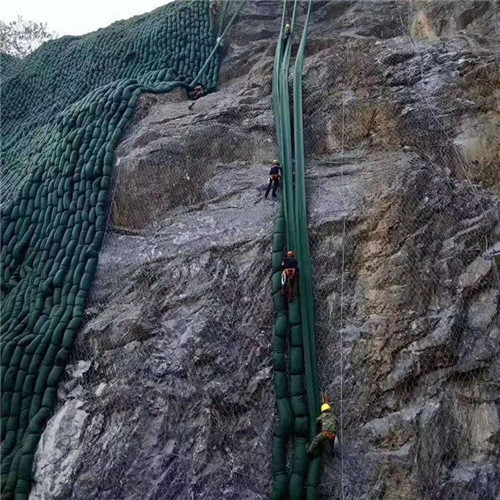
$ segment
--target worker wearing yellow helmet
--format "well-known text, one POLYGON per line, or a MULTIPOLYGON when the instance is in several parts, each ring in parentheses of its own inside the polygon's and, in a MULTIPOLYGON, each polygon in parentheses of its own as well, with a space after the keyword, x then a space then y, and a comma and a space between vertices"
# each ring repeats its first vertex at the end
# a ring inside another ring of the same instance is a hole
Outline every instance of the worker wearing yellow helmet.
POLYGON ((308 453, 312 455, 319 456, 323 453, 327 442, 334 443, 337 431, 337 420, 332 410, 331 403, 324 402, 321 407, 321 413, 316 420, 321 426, 321 431, 314 439, 308 447, 308 453))
POLYGON ((291 34, 291 27, 290 23, 286 23, 283 36, 283 41, 286 43, 291 34))
POLYGON ((331 411, 331 405, 328 403, 323 403, 321 407, 321 413, 328 411, 331 411))

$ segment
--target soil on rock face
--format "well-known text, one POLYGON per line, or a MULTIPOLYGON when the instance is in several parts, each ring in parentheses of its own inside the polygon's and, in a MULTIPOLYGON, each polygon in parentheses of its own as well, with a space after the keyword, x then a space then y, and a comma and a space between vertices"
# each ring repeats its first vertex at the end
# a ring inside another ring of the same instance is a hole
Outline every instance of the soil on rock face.
MULTIPOLYGON (((495 2, 442 2, 435 12, 428 2, 320 2, 314 2, 312 26, 304 72, 304 113, 310 234, 314 266, 318 359, 321 388, 330 394, 341 419, 341 451, 326 458, 321 492, 324 498, 493 499, 500 495, 498 444, 500 440, 499 395, 500 355, 499 289, 500 217, 499 180, 488 145, 498 143, 498 38, 495 33, 499 7, 495 2), (469 13, 474 19, 465 26, 461 20, 469 13)), ((274 201, 263 199, 269 162, 277 156, 271 98, 271 78, 281 1, 251 1, 227 44, 219 91, 201 99, 190 110, 183 94, 144 97, 136 120, 118 149, 112 215, 86 320, 59 396, 60 406, 48 425, 37 454, 36 483, 32 499, 267 499, 271 482, 270 463, 275 399, 272 387, 271 354, 273 315, 269 280, 274 201)))

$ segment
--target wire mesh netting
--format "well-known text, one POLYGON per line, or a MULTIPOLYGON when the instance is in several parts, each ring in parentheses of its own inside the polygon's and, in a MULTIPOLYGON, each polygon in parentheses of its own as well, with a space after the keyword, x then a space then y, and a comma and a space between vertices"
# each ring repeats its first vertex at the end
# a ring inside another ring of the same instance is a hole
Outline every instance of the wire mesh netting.
MULTIPOLYGON (((479 493, 486 498, 495 497, 494 470, 497 465, 485 415, 497 415, 498 407, 490 401, 498 338, 498 186, 498 88, 499 56, 498 5, 491 2, 385 2, 393 22, 377 29, 387 31, 378 42, 341 35, 332 40, 336 50, 326 50, 309 58, 305 84, 306 140, 309 169, 308 189, 315 287, 318 366, 321 388, 332 397, 339 419, 340 444, 325 461, 322 492, 325 498, 460 498, 479 493), (319 99, 313 79, 323 73, 329 84, 319 99), (474 480, 464 481, 462 475, 466 469, 474 480), (481 454, 487 458, 471 466, 481 454), (484 16, 494 19, 490 26, 484 16)), ((355 15, 339 30, 358 29, 355 15)), ((359 8, 376 14, 373 4, 359 1, 359 8)))

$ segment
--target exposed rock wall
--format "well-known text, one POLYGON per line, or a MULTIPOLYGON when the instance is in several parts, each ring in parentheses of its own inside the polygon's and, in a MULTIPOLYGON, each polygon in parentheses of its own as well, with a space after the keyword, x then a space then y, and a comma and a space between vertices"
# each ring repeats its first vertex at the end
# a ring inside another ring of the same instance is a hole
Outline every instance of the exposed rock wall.
MULTIPOLYGON (((494 499, 500 495, 498 444, 500 440, 499 398, 500 346, 498 263, 490 256, 500 247, 500 202, 483 160, 465 162, 467 129, 482 138, 487 128, 480 117, 499 113, 494 77, 483 87, 471 76, 486 66, 490 75, 498 71, 498 2, 438 2, 416 2, 316 2, 304 78, 304 96, 310 220, 315 269, 320 380, 342 417, 341 451, 326 460, 322 491, 325 498, 494 499), (474 17, 466 26, 457 21, 472 9, 474 17)), ((276 1, 250 2, 226 50, 220 91, 202 99, 189 111, 183 93, 143 98, 137 119, 119 148, 112 221, 101 257, 93 299, 66 381, 60 391, 60 408, 50 422, 37 455, 37 482, 31 498, 266 499, 270 484, 270 445, 274 408, 269 357, 273 322, 269 283, 271 234, 275 205, 262 199, 269 161, 276 155, 270 94, 273 57, 281 3, 276 1)))

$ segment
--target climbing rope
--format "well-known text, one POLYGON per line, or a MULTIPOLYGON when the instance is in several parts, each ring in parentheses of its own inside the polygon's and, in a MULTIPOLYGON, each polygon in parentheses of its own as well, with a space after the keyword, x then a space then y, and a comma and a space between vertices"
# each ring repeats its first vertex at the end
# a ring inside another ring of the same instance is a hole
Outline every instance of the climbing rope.
MULTIPOLYGON (((222 18, 219 26, 219 33, 216 39, 215 44, 210 54, 204 64, 190 84, 190 87, 192 87, 197 83, 198 83, 206 69, 219 49, 222 45, 224 37, 231 27, 235 21, 237 17, 243 8, 246 4, 247 0, 242 0, 240 4, 236 10, 228 23, 220 34, 220 30, 222 26, 222 18)), ((225 9, 224 12, 225 15, 225 9)))
POLYGON ((218 37, 222 37, 221 36, 224 26, 224 22, 228 7, 229 3, 229 0, 224 0, 223 3, 219 19, 219 22, 218 37))
MULTIPOLYGON (((316 417, 320 412, 320 394, 318 382, 316 349, 312 268, 308 230, 305 179, 305 168, 304 145, 302 99, 302 79, 303 63, 312 4, 310 0, 295 65, 293 88, 295 144, 295 179, 296 233, 298 237, 297 245, 300 272, 299 277, 299 289, 301 290, 300 303, 303 322, 303 337, 307 392, 307 396, 310 415, 309 424, 309 440, 314 439, 316 432, 316 417)), ((310 462, 307 480, 307 498, 313 499, 317 498, 320 475, 321 459, 317 457, 310 462)))
MULTIPOLYGON (((345 276, 345 254, 346 222, 347 216, 344 210, 342 221, 342 244, 341 271, 340 306, 339 323, 340 337, 339 353, 340 361, 340 382, 339 405, 339 419, 340 429, 343 430, 343 412, 344 368, 344 340, 343 336, 344 328, 344 311, 343 306, 344 298, 345 276)), ((340 157, 341 175, 341 186, 342 206, 346 206, 345 199, 344 157, 345 151, 345 87, 342 93, 341 141, 341 153, 340 157)), ((341 471, 341 496, 342 500, 345 498, 344 463, 344 458, 343 447, 341 447, 340 467, 341 471)), ((346 56, 349 57, 349 45, 348 43, 346 56)), ((345 84, 345 75, 342 83, 345 84)))

